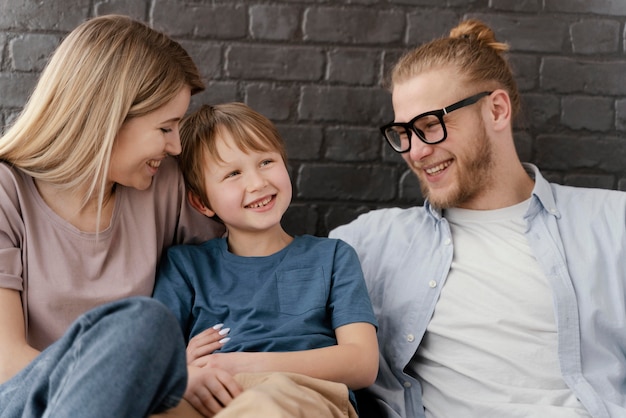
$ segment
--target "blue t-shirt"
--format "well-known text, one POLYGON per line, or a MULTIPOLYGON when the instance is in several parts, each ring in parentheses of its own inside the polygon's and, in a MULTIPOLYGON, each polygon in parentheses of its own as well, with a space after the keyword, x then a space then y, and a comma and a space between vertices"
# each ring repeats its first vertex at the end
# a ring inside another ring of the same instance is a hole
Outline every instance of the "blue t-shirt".
POLYGON ((226 238, 217 238, 198 245, 178 245, 169 249, 159 272, 153 296, 167 305, 175 313, 187 341, 200 332, 218 323, 230 328, 230 340, 218 351, 278 352, 295 351, 326 347, 337 344, 334 330, 343 325, 358 322, 366 322, 377 326, 358 258, 352 247, 340 240, 305 235, 295 237, 291 244, 275 254, 263 257, 241 257, 228 252, 226 238))

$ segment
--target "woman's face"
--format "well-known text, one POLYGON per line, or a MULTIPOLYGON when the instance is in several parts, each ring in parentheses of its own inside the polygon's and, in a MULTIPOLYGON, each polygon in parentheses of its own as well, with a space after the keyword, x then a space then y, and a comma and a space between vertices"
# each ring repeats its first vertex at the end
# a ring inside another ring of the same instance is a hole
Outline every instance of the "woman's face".
POLYGON ((187 85, 180 90, 172 100, 151 113, 125 121, 117 135, 113 146, 108 179, 112 184, 116 183, 141 190, 147 189, 151 184, 153 176, 157 173, 162 160, 169 155, 178 155, 181 151, 179 131, 179 124, 189 106, 191 94, 190 89, 187 85))

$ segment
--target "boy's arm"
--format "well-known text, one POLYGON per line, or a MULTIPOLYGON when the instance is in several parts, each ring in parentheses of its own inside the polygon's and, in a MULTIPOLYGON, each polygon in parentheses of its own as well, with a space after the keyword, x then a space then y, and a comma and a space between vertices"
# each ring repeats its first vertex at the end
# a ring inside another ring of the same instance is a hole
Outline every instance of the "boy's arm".
POLYGON ((361 322, 348 324, 335 329, 338 344, 323 348, 290 352, 250 352, 216 353, 206 357, 206 367, 215 367, 228 371, 233 375, 243 372, 266 372, 270 371, 299 373, 313 377, 343 383, 354 390, 369 386, 374 382, 378 371, 379 354, 375 328, 372 324, 361 322))

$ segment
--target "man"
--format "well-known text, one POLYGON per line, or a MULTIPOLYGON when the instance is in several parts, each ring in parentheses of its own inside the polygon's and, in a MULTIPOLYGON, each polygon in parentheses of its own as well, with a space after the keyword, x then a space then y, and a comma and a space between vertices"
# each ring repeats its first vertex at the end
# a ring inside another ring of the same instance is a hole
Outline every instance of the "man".
POLYGON ((388 143, 401 155, 418 178, 426 200, 423 207, 375 210, 331 232, 330 236, 350 243, 358 252, 379 324, 380 368, 376 383, 368 389, 386 417, 626 417, 626 264, 623 259, 626 242, 626 193, 566 187, 548 183, 534 165, 520 163, 513 143, 512 122, 519 109, 519 92, 503 54, 508 46, 496 41, 492 30, 479 21, 469 19, 452 30, 449 37, 431 42, 403 56, 392 71, 392 100, 396 121, 381 128, 388 143))

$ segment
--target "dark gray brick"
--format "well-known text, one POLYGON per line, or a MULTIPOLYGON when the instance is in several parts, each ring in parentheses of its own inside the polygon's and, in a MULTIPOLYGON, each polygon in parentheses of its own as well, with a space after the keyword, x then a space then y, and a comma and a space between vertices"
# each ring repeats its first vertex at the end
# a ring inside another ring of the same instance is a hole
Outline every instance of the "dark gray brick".
POLYGON ((614 122, 615 118, 613 106, 614 102, 611 98, 580 96, 567 96, 562 99, 562 121, 564 125, 573 129, 585 129, 593 131, 610 131, 614 126, 614 122))
POLYGON ((311 41, 341 43, 378 44, 402 41, 405 26, 403 14, 395 10, 383 10, 354 8, 326 7, 310 7, 305 11, 304 20, 304 40, 311 41))
POLYGON ((0 73, 0 98, 2 98, 2 107, 15 108, 19 108, 23 107, 36 84, 37 76, 33 74, 23 73, 0 73))
POLYGON ((524 162, 528 162, 532 160, 532 145, 533 139, 531 135, 524 131, 516 131, 514 134, 514 140, 516 151, 518 155, 520 160, 524 162))
POLYGON ((237 39, 244 38, 247 34, 247 10, 243 5, 235 4, 210 4, 195 2, 182 2, 174 0, 155 0, 151 15, 154 27, 176 37, 184 36, 205 37, 214 37, 220 39, 237 39))
POLYGON ((616 129, 622 131, 626 131, 626 99, 618 99, 615 104, 616 112, 616 129))
POLYGON ((600 61, 582 60, 564 57, 545 57, 543 61, 541 79, 541 87, 545 89, 563 93, 580 93, 618 95, 626 95, 626 84, 623 79, 626 72, 626 60, 620 61, 600 61))
POLYGON ((388 93, 382 89, 364 88, 313 86, 305 86, 302 91, 301 103, 299 109, 299 118, 303 120, 324 121, 328 122, 341 120, 349 123, 372 124, 381 124, 387 121, 390 109, 381 105, 388 97, 388 93))
POLYGON ((285 143, 288 157, 289 160, 316 160, 320 158, 323 138, 323 131, 322 127, 315 125, 285 125, 277 124, 277 127, 285 143))
POLYGON ((49 30, 67 32, 71 30, 87 18, 90 4, 90 0, 60 1, 34 1, 0 0, 0 30, 8 29, 15 30, 49 30))
POLYGON ((538 12, 542 10, 542 0, 490 0, 489 3, 490 8, 497 10, 501 10, 519 12, 538 12))
POLYGON ((620 22, 613 20, 597 20, 585 20, 573 23, 570 28, 572 48, 574 53, 583 54, 596 54, 617 52, 619 47, 620 27, 620 22))
POLYGON ((539 137, 536 146, 535 160, 541 168, 556 170, 589 169, 594 169, 603 172, 620 172, 624 170, 624 162, 626 158, 626 138, 608 137, 604 136, 598 137, 563 135, 545 135, 539 137))
POLYGON ((366 85, 375 85, 378 81, 380 62, 380 52, 374 50, 354 49, 337 48, 328 53, 328 74, 327 79, 332 82, 338 82, 347 84, 366 85))
POLYGON ((222 77, 223 55, 221 45, 216 43, 201 41, 179 40, 179 41, 196 63, 206 81, 222 77))
POLYGON ((98 16, 109 14, 124 14, 139 20, 146 21, 148 14, 148 7, 147 2, 122 0, 107 0, 105 1, 97 1, 94 5, 95 15, 98 16))
POLYGON ((508 60, 514 75, 519 90, 524 91, 536 89, 539 85, 539 71, 540 61, 538 57, 534 55, 522 54, 517 54, 513 53, 508 56, 508 60))
POLYGON ((369 212, 372 208, 363 205, 358 206, 335 205, 330 207, 325 211, 324 222, 325 226, 324 235, 327 235, 329 231, 341 225, 346 224, 357 218, 361 214, 369 212))
POLYGON ((286 232, 292 235, 313 234, 317 233, 317 228, 318 216, 317 207, 313 205, 297 203, 292 203, 282 218, 281 224, 286 232))
POLYGON ((298 103, 299 91, 295 86, 283 86, 266 83, 256 83, 247 85, 245 92, 246 100, 247 104, 267 117, 275 121, 282 121, 288 119, 291 115, 293 109, 294 113, 298 103))
POLYGON ((359 200, 368 201, 378 201, 383 202, 397 197, 393 185, 396 181, 396 170, 380 166, 360 166, 354 167, 343 165, 317 164, 303 164, 300 169, 297 182, 298 198, 349 201, 359 200))
POLYGON ((323 77, 325 61, 324 55, 319 48, 305 47, 282 47, 259 45, 233 45, 227 52, 226 74, 230 77, 236 79, 245 79, 254 80, 267 79, 291 81, 302 80, 318 80, 323 77))
POLYGON ((50 35, 27 34, 11 40, 9 44, 9 52, 12 64, 12 68, 17 71, 22 71, 31 72, 29 71, 39 72, 44 68, 50 57, 60 42, 59 36, 50 35))
POLYGON ((561 108, 559 99, 557 95, 528 93, 522 96, 522 109, 519 118, 519 122, 518 126, 522 129, 532 127, 540 129, 544 129, 548 127, 557 125, 560 121, 561 108))
POLYGON ((472 13, 467 16, 477 18, 490 25, 496 34, 496 39, 501 42, 505 42, 509 44, 512 51, 543 52, 559 52, 563 50, 564 46, 569 43, 569 26, 567 21, 553 16, 533 15, 517 15, 513 16, 507 15, 472 13))
MULTIPOLYGON (((6 48, 8 48, 7 44, 8 40, 8 39, 5 33, 0 32, 0 70, 1 72, 4 68, 4 57, 5 53, 4 52, 6 48)), ((1 103, 1 98, 0 101, 1 103)))
POLYGON ((250 32, 253 38, 257 39, 276 40, 285 40, 283 41, 293 40, 300 31, 300 8, 292 6, 268 5, 255 5, 250 7, 250 32))
POLYGON ((615 186, 615 176, 611 175, 591 174, 576 173, 572 174, 565 175, 563 180, 563 184, 571 186, 580 187, 592 188, 613 189, 615 186))
POLYGON ((622 0, 544 0, 545 4, 545 10, 549 12, 583 13, 604 14, 611 15, 626 16, 626 3, 622 0))
POLYGON ((455 27, 458 23, 461 16, 456 12, 452 10, 445 10, 435 13, 428 9, 418 9, 408 14, 407 18, 408 22, 408 26, 406 43, 410 46, 417 46, 432 39, 448 35, 451 28, 455 27))
POLYGON ((377 131, 370 128, 333 127, 326 130, 326 147, 324 157, 329 160, 338 161, 371 161, 379 158, 382 145, 377 131))
POLYGON ((205 91, 202 92, 193 96, 191 101, 190 110, 194 110, 201 104, 216 104, 234 101, 238 101, 243 102, 243 97, 239 94, 237 84, 233 82, 209 82, 205 91))

